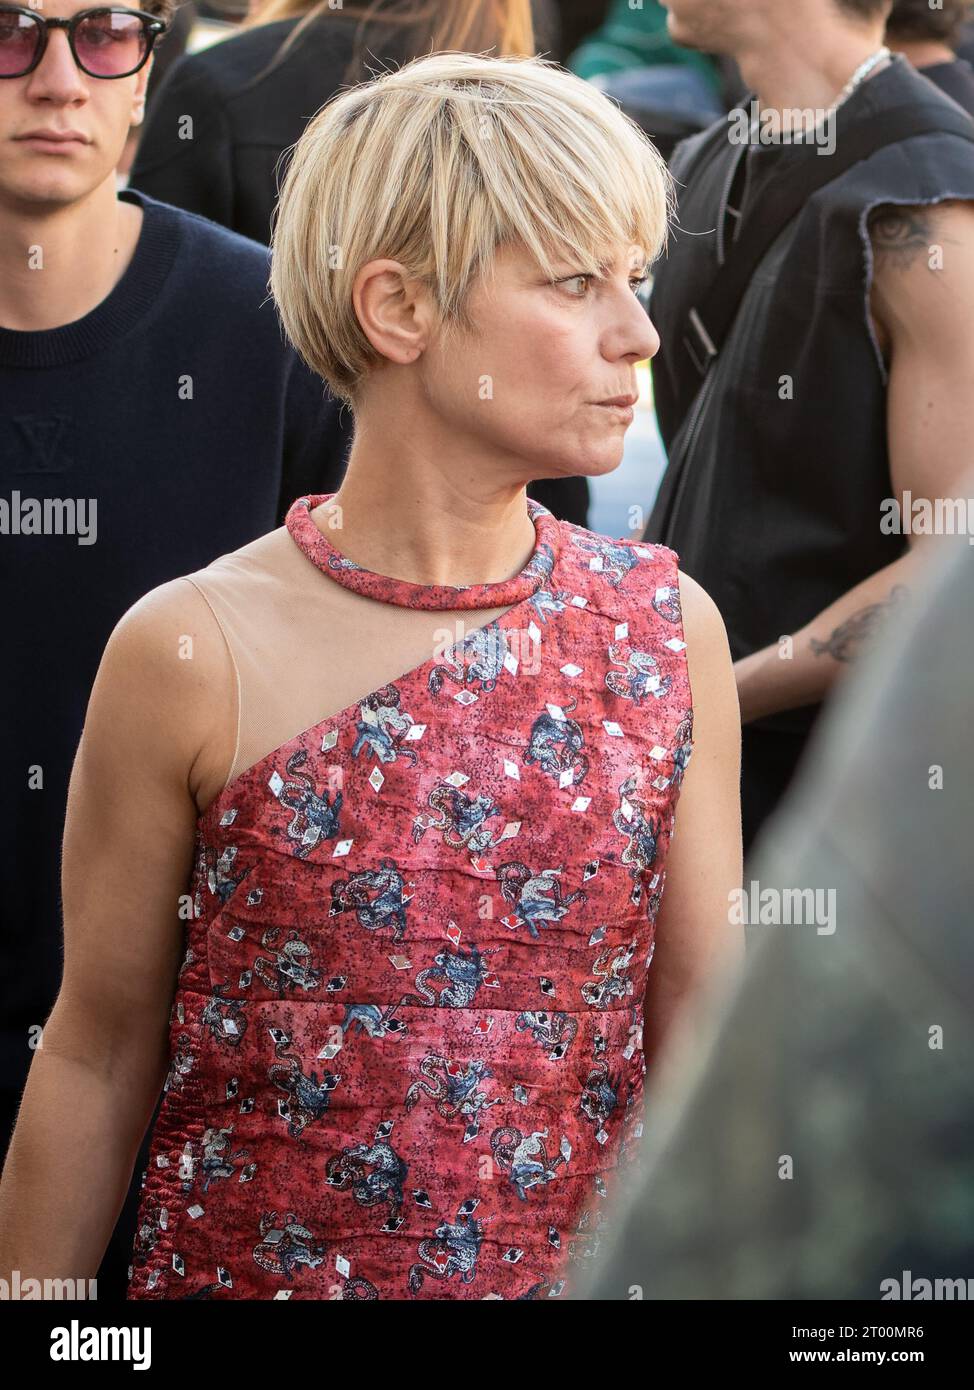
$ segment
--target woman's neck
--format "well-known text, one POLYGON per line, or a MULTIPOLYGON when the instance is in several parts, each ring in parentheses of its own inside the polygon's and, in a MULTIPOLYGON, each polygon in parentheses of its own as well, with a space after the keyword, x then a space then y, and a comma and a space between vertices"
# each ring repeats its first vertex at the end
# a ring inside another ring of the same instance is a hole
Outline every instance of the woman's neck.
POLYGON ((524 482, 499 480, 482 486, 474 481, 479 471, 458 468, 456 451, 442 455, 449 460, 443 470, 432 467, 415 468, 401 448, 396 458, 377 457, 362 449, 357 439, 342 482, 327 509, 340 523, 331 535, 336 545, 348 559, 378 573, 395 575, 417 584, 454 586, 503 581, 521 572, 538 544, 535 528, 525 506, 524 482))

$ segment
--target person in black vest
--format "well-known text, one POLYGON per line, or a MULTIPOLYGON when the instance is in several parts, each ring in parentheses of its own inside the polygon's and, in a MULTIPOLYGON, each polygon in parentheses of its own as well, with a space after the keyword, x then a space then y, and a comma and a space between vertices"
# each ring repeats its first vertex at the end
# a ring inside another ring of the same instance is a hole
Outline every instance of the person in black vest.
MULTIPOLYGON (((100 655, 117 620, 144 592, 267 533, 300 494, 339 486, 350 441, 347 414, 285 342, 268 289, 268 249, 146 195, 116 188, 116 164, 130 125, 140 121, 154 35, 145 25, 167 21, 169 5, 150 0, 147 22, 135 11, 93 12, 71 34, 43 27, 91 8, 90 0, 48 0, 43 12, 1 5, 0 174, 0 588, 4 618, 4 677, 0 699, 0 770, 4 792, 0 816, 0 951, 0 1143, 5 1149, 29 1063, 61 978, 60 852, 69 777, 100 655)), ((117 1246, 119 1282, 130 1250, 130 1233, 117 1246)))
POLYGON ((933 8, 928 0, 895 0, 886 31, 886 43, 894 51, 902 53, 926 77, 974 116, 974 69, 968 60, 958 57, 956 50, 965 22, 973 12, 970 0, 940 0, 939 7, 933 8))
POLYGON ((974 423, 974 335, 974 123, 905 61, 882 46, 891 0, 753 0, 746 7, 717 0, 668 0, 673 38, 735 57, 754 96, 745 106, 679 147, 671 165, 681 190, 678 228, 656 277, 650 309, 664 345, 654 367, 657 413, 670 460, 643 537, 675 548, 687 570, 713 594, 728 627, 744 721, 743 796, 746 846, 787 787, 827 693, 880 622, 893 615, 907 592, 918 539, 899 515, 907 495, 943 499, 968 458, 974 423), (725 285, 733 251, 760 245, 775 205, 811 175, 820 181, 775 239, 748 280, 717 355, 696 307, 725 285), (901 137, 842 169, 842 153, 890 138, 901 137))

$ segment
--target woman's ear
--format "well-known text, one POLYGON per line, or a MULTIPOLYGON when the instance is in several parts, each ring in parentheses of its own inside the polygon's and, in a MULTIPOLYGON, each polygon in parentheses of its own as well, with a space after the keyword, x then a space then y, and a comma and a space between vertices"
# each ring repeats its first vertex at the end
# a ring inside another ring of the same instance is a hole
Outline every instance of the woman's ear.
POLYGON ((433 311, 428 289, 422 281, 410 275, 400 262, 389 259, 377 259, 368 263, 359 270, 352 289, 353 302, 362 330, 375 350, 388 360, 407 365, 421 355, 427 345, 433 318, 433 311))

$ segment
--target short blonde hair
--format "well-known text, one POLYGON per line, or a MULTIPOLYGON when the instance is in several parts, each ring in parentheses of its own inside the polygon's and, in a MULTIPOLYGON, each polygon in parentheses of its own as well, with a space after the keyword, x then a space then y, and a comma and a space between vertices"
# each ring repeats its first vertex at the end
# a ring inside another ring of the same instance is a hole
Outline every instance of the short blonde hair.
POLYGON ((548 60, 444 53, 421 58, 335 96, 309 123, 293 151, 274 218, 270 286, 285 333, 303 360, 338 396, 353 405, 357 389, 380 358, 359 324, 350 292, 359 269, 375 258, 394 258, 430 289, 445 328, 472 328, 464 307, 473 278, 488 272, 499 245, 521 244, 552 279, 558 258, 595 269, 619 243, 639 245, 651 262, 662 250, 673 205, 672 181, 662 158, 643 131, 599 90, 548 60))

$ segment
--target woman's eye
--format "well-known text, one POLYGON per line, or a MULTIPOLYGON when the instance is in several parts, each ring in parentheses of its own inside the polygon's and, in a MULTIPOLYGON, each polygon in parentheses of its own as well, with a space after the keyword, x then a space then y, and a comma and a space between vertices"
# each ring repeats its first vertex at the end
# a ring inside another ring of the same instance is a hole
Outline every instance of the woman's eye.
MULTIPOLYGON (((591 273, 582 273, 571 277, 567 277, 557 283, 568 287, 571 295, 578 298, 586 297, 591 283, 597 277, 591 273)), ((651 277, 647 274, 631 277, 629 283, 632 291, 636 296, 648 282, 651 277)))
POLYGON ((561 282, 569 287, 576 286, 580 284, 584 287, 581 294, 574 290, 570 292, 576 297, 583 297, 587 291, 589 283, 592 277, 586 274, 579 274, 561 282))

